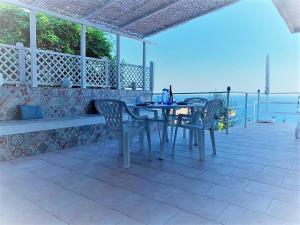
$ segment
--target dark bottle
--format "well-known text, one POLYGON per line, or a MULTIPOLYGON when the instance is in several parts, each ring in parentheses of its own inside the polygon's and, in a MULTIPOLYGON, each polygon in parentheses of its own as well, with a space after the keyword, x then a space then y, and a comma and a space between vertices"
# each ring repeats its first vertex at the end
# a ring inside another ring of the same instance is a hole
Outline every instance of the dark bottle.
POLYGON ((172 104, 173 102, 173 96, 172 87, 170 84, 169 93, 169 103, 172 104))

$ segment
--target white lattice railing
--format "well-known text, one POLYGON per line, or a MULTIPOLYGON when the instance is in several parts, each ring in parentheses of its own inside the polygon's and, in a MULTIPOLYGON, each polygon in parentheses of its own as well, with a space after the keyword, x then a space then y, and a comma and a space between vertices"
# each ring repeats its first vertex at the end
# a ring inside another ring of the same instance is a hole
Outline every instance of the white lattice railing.
POLYGON ((21 82, 19 72, 19 51, 18 47, 14 46, 5 45, 1 45, 0 48, 0 63, 1 61, 0 71, 1 75, 2 73, 3 83, 12 84, 19 83, 21 82))
MULTIPOLYGON (((81 57, 77 55, 73 55, 43 50, 37 50, 36 54, 37 74, 37 79, 38 85, 49 86, 61 86, 65 78, 68 78, 73 86, 81 86, 82 81, 81 62, 81 57)), ((2 75, 3 80, 3 84, 16 84, 26 83, 30 84, 32 80, 31 55, 32 53, 30 48, 24 48, 22 44, 18 43, 17 46, 0 44, 0 75, 2 75)), ((94 87, 117 88, 118 80, 116 70, 116 62, 103 57, 102 59, 86 57, 85 60, 85 77, 84 79, 86 87, 94 87)), ((129 89, 134 81, 137 88, 143 88, 143 84, 145 81, 146 89, 151 89, 153 86, 153 81, 151 73, 151 69, 147 66, 145 79, 143 75, 143 66, 124 63, 120 63, 120 77, 121 87, 129 89)))
POLYGON ((81 77, 80 66, 80 56, 51 52, 43 50, 37 50, 37 58, 38 84, 42 85, 53 86, 61 85, 63 80, 67 77, 71 80, 72 85, 76 86, 80 86, 81 77))
POLYGON ((109 67, 109 61, 105 59, 101 59, 93 58, 86 57, 86 85, 92 87, 105 87, 109 86, 109 71, 108 73, 109 67))
POLYGON ((130 87, 133 81, 134 83, 135 81, 137 88, 143 88, 143 68, 142 66, 129 64, 122 63, 120 68, 121 72, 120 71, 121 75, 122 86, 125 87, 130 87))

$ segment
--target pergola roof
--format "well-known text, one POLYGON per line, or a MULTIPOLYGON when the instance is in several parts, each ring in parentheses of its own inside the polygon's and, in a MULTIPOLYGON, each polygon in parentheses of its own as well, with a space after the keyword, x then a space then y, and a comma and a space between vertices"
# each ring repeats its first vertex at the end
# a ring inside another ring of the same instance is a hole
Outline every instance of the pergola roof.
POLYGON ((115 33, 123 34, 131 37, 140 38, 144 38, 192 19, 201 16, 230 4, 239 1, 237 0, 8 0, 8 2, 16 3, 29 8, 44 12, 50 12, 69 17, 100 28, 101 29, 115 33))
POLYGON ((300 0, 273 0, 274 5, 276 6, 279 12, 285 21, 287 25, 292 33, 300 32, 300 0))

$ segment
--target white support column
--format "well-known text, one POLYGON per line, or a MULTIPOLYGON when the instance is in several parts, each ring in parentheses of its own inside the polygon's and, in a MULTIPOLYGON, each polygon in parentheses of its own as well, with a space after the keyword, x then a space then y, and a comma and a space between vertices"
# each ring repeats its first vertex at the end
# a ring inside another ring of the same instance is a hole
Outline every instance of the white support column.
POLYGON ((31 57, 31 67, 32 83, 32 87, 36 87, 38 86, 37 71, 37 59, 36 36, 36 11, 32 10, 30 12, 30 39, 31 57))
POLYGON ((109 86, 109 67, 108 69, 109 65, 109 59, 107 58, 105 58, 105 86, 108 90, 109 86))
POLYGON ((143 80, 142 78, 143 82, 143 90, 146 90, 146 72, 147 68, 146 61, 146 42, 143 42, 143 80))
POLYGON ((23 43, 19 42, 17 43, 16 44, 17 49, 18 47, 19 53, 19 73, 20 81, 21 83, 25 83, 26 82, 25 73, 25 51, 23 43))
POLYGON ((120 75, 121 77, 120 70, 120 36, 121 35, 117 34, 116 39, 116 68, 117 84, 117 89, 121 89, 122 88, 121 85, 121 79, 120 75))
POLYGON ((151 61, 150 64, 150 89, 153 93, 154 87, 154 81, 155 71, 154 62, 151 61))
POLYGON ((86 26, 87 25, 83 24, 81 26, 81 43, 80 47, 81 59, 80 63, 81 75, 81 88, 86 88, 86 26))

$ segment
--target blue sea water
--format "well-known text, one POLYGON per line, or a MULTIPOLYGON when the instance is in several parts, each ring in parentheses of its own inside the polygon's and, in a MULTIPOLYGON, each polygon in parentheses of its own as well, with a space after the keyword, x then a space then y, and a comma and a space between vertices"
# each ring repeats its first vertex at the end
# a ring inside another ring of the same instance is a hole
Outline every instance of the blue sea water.
MULTIPOLYGON (((270 95, 268 96, 264 95, 260 95, 259 114, 259 120, 268 120, 273 119, 277 122, 296 122, 299 118, 300 114, 299 95, 270 95)), ((248 119, 253 120, 257 118, 258 99, 257 95, 250 95, 248 99, 248 119)), ((230 102, 230 106, 241 106, 237 108, 237 115, 244 117, 245 113, 245 96, 237 95, 233 95, 230 102)))
MULTIPOLYGON (((272 94, 268 96, 262 94, 260 95, 259 114, 259 120, 269 120, 273 119, 277 122, 281 122, 296 123, 300 117, 300 106, 299 102, 300 98, 300 95, 294 94, 272 94)), ((245 117, 245 94, 231 94, 229 104, 231 108, 236 111, 236 115, 232 119, 236 124, 240 124, 244 123, 245 117)), ((258 103, 257 105, 258 98, 257 94, 248 94, 247 115, 247 121, 255 121, 257 118, 257 113, 258 103)), ((181 101, 189 97, 202 97, 210 99, 216 97, 211 94, 196 94, 190 95, 182 94, 178 94, 174 96, 177 101, 181 101)), ((226 102, 226 94, 222 94, 222 99, 226 102)), ((154 95, 154 102, 156 98, 154 95)))

